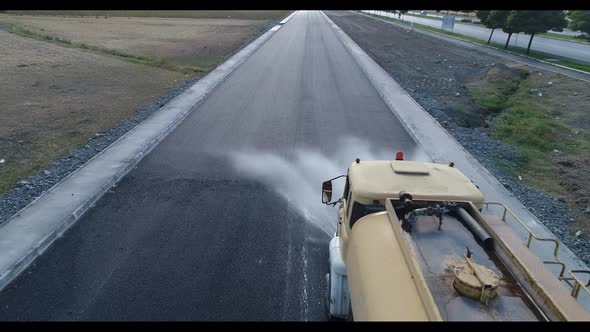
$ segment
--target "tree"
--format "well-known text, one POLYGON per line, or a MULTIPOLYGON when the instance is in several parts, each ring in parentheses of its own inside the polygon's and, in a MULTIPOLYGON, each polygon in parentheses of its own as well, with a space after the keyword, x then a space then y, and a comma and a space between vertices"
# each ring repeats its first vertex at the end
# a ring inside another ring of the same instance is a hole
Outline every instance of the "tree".
POLYGON ((493 15, 489 15, 493 12, 491 11, 486 11, 480 10, 476 12, 476 16, 479 18, 481 23, 486 27, 492 29, 488 40, 487 43, 489 45, 491 41, 494 32, 496 28, 501 28, 503 24, 503 21, 499 21, 498 19, 504 19, 499 15, 497 14, 493 15))
POLYGON ((523 32, 531 35, 530 37, 526 52, 528 55, 534 37, 536 33, 542 33, 550 30, 557 31, 563 31, 563 28, 567 26, 567 21, 565 18, 565 14, 563 10, 517 10, 519 11, 514 11, 507 17, 507 23, 514 31, 523 32))
MULTIPOLYGON (((506 33, 508 34, 508 39, 506 39, 506 45, 504 45, 504 48, 508 48, 508 43, 510 42, 510 38, 515 31, 507 22, 508 18, 513 11, 507 10, 490 10, 484 20, 480 22, 486 26, 486 27, 492 29, 488 43, 489 44, 492 39, 492 35, 495 29, 500 28, 506 33)), ((485 15, 485 13, 479 14, 479 11, 477 15, 485 15)))
POLYGON ((580 31, 587 34, 590 34, 590 10, 573 10, 569 11, 568 15, 571 20, 569 24, 569 29, 573 31, 580 31))
POLYGON ((398 11, 402 16, 401 18, 403 22, 403 15, 409 11, 407 10, 398 10, 398 11))
POLYGON ((490 25, 496 26, 503 29, 501 30, 509 35, 508 36, 504 48, 505 50, 507 48, 511 37, 514 32, 519 32, 512 27, 510 22, 508 22, 508 17, 515 11, 499 10, 491 10, 487 18, 490 25))

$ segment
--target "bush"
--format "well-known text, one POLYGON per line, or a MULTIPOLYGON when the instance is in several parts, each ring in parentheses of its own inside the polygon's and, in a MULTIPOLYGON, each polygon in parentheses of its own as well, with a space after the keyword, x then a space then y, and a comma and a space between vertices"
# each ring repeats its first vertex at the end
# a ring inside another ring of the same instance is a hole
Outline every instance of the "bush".
POLYGON ((467 22, 471 23, 473 21, 470 19, 464 18, 459 21, 463 22, 467 22))

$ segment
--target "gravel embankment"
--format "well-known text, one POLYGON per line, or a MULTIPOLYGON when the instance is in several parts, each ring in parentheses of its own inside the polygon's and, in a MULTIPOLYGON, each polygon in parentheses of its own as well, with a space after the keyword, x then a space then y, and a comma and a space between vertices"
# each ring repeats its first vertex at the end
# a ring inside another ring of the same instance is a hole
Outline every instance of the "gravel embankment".
MULTIPOLYGON (((76 170, 100 152, 158 110, 174 98, 198 81, 201 77, 197 77, 185 81, 173 88, 149 105, 138 110, 135 115, 114 127, 99 133, 86 144, 80 147, 72 153, 54 162, 46 169, 33 176, 18 182, 17 187, 6 195, 0 196, 0 226, 13 215, 29 204, 67 176, 76 170)), ((260 31, 243 42, 239 48, 224 57, 222 62, 226 60, 282 20, 283 18, 273 21, 259 24, 260 31)))
POLYGON ((508 61, 478 51, 468 50, 433 37, 415 33, 411 34, 405 29, 377 20, 345 11, 327 11, 326 14, 405 89, 421 106, 441 123, 446 129, 551 231, 586 264, 590 265, 590 242, 574 236, 569 232, 569 224, 576 219, 576 214, 567 208, 563 201, 528 186, 514 175, 519 155, 519 151, 507 144, 495 140, 491 137, 489 128, 477 127, 466 128, 458 125, 454 120, 460 112, 456 107, 458 103, 475 106, 468 95, 465 84, 481 78, 490 68, 508 61), (494 160, 501 161, 505 168, 500 167, 494 160))

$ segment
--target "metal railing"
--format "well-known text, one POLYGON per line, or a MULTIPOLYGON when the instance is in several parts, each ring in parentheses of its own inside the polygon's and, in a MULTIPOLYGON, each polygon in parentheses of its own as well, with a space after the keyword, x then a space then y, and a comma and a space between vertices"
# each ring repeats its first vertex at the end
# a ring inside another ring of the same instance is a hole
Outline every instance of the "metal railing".
POLYGON ((536 235, 507 207, 503 204, 498 202, 483 202, 487 209, 491 205, 496 205, 502 207, 503 209, 501 220, 506 224, 507 213, 522 226, 528 233, 528 237, 526 243, 526 247, 530 249, 533 238, 534 239, 541 242, 552 242, 556 245, 553 253, 555 260, 553 261, 543 261, 544 264, 561 265, 561 270, 558 279, 566 282, 572 289, 571 295, 577 299, 580 289, 583 289, 590 296, 590 276, 588 283, 584 284, 575 274, 578 273, 582 273, 590 275, 590 270, 572 270, 568 271, 569 277, 564 276, 566 270, 566 266, 558 256, 559 244, 557 240, 549 238, 541 238, 536 235))

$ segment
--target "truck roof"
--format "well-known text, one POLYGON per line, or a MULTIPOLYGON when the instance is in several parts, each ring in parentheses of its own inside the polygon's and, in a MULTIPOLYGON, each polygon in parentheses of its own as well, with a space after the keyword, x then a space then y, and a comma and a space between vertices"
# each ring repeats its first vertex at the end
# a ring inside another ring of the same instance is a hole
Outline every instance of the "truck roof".
POLYGON ((432 200, 445 200, 470 201, 477 205, 484 201, 484 196, 475 185, 458 169, 449 165, 414 161, 392 160, 362 160, 358 163, 353 162, 349 169, 349 180, 357 195, 369 199, 384 199, 390 197, 397 197, 401 191, 409 192, 415 199, 432 200))

